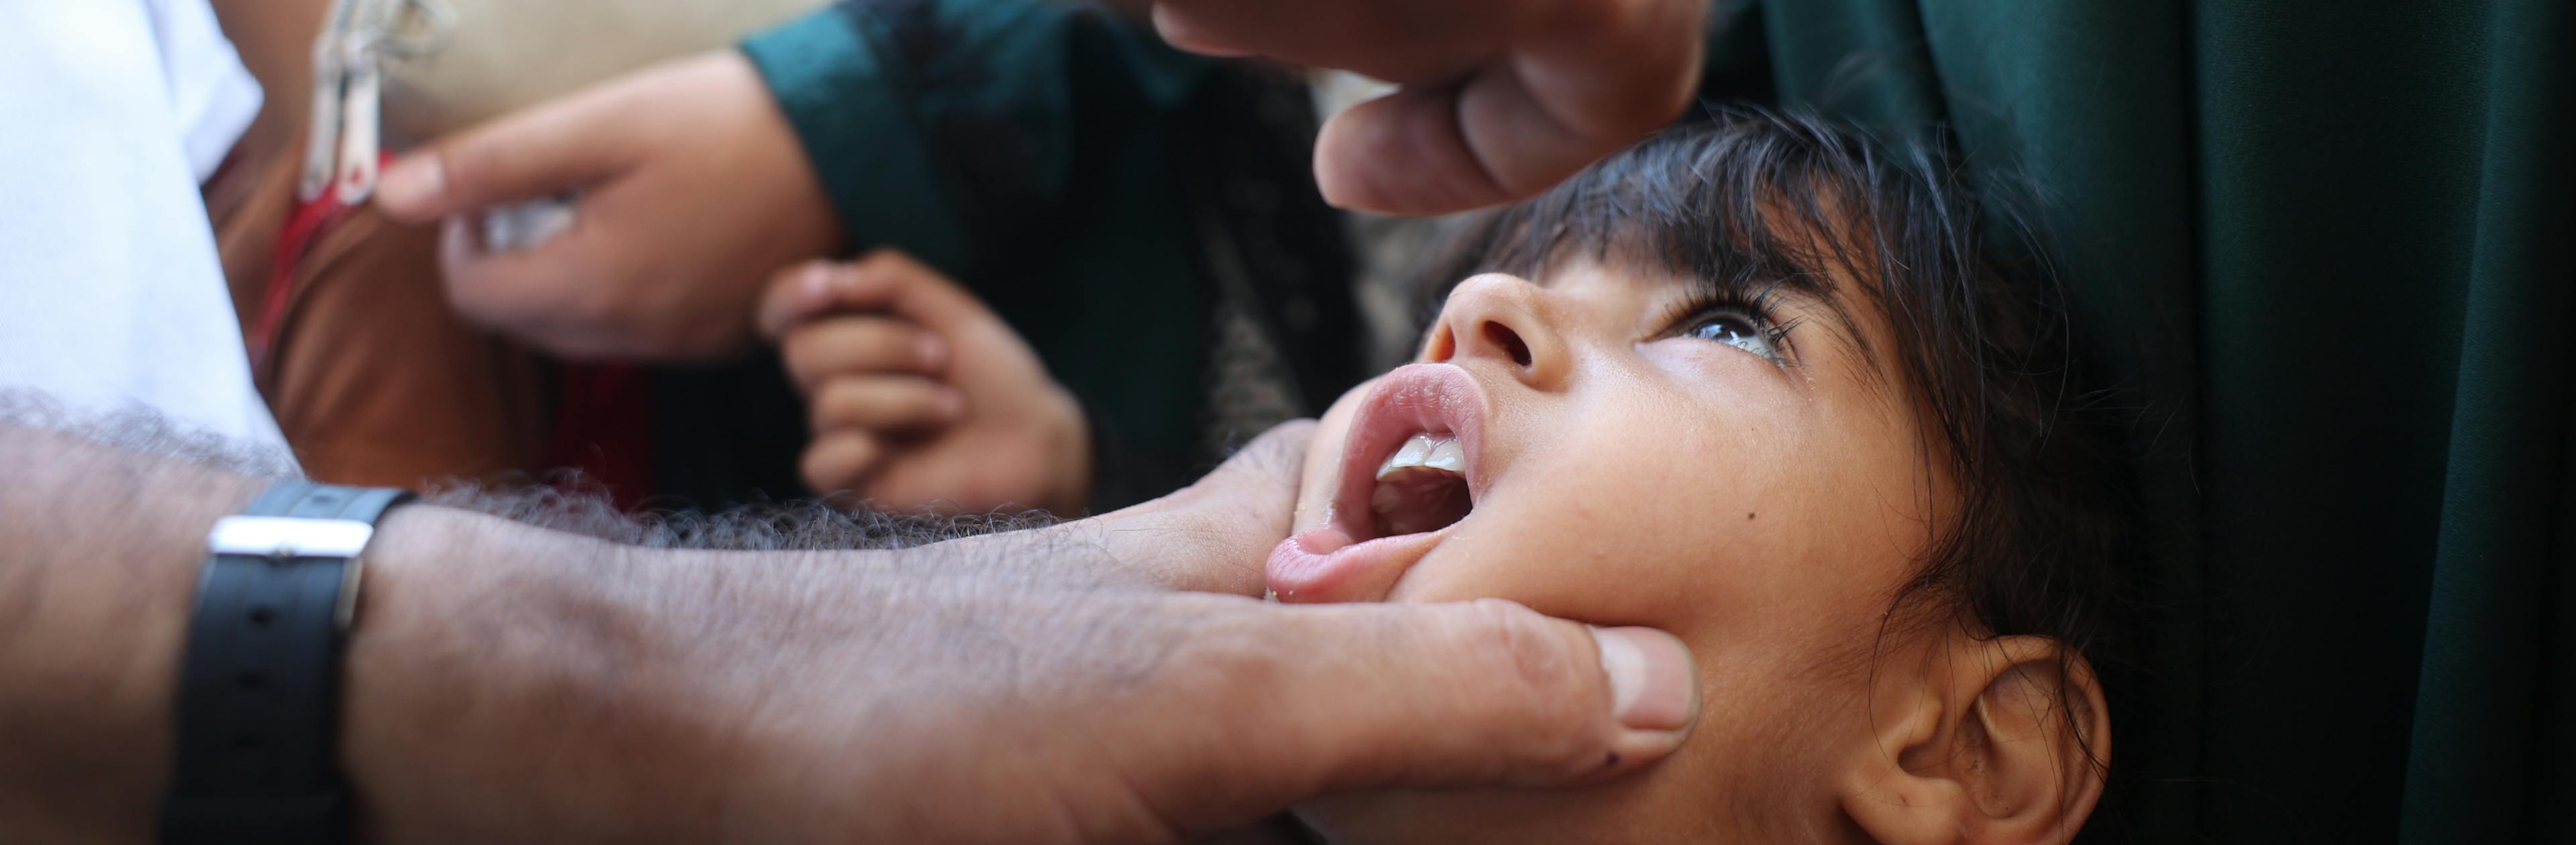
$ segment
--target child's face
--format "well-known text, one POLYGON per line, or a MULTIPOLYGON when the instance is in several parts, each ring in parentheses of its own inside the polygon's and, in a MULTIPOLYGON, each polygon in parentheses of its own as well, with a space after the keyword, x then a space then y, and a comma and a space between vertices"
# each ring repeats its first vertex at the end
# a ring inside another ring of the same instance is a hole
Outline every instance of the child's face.
POLYGON ((1778 287, 1768 324, 1734 311, 1691 313, 1689 285, 1670 274, 1570 261, 1535 282, 1495 273, 1467 280, 1453 293, 1417 362, 1353 390, 1332 407, 1307 458, 1294 537, 1270 559, 1271 588, 1281 601, 1441 601, 1504 597, 1551 615, 1602 625, 1647 625, 1675 633, 1695 651, 1704 711, 1686 747, 1641 774, 1574 791, 1457 791, 1366 794, 1317 803, 1300 814, 1336 842, 1504 842, 1833 840, 1849 835, 1837 812, 1855 755, 1880 755, 1866 707, 1873 658, 1904 653, 1903 643, 1878 641, 1898 586, 1917 569, 1950 493, 1888 351, 1895 345, 1885 316, 1849 279, 1830 279, 1824 296, 1778 287), (1439 529, 1343 546, 1448 520, 1441 473, 1418 469, 1379 490, 1378 469, 1416 432, 1460 440, 1464 489, 1472 492, 1472 512, 1439 529))

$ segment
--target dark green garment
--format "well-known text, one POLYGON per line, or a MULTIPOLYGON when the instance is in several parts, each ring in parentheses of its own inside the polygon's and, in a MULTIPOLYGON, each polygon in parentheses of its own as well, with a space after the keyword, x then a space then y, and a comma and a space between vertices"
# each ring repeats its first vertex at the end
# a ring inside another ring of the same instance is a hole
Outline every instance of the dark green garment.
POLYGON ((2081 315, 2146 418, 2136 432, 2155 514, 2174 533, 2148 593, 2163 615, 2147 690, 2114 704, 2146 717, 2115 738, 2117 765, 2142 789, 2123 815, 2152 842, 2576 842, 2576 570, 2576 468, 2569 465, 2572 306, 2576 74, 2565 54, 2576 28, 2576 4, 2561 0, 2370 3, 2317 0, 1772 0, 1753 8, 1731 1, 1711 67, 1711 91, 1775 100, 1901 134, 1943 124, 1982 180, 2032 177, 2050 202, 2042 216, 2068 261, 2081 315))
POLYGON ((1312 120, 1300 83, 1180 53, 1122 19, 1056 0, 873 0, 847 3, 745 42, 803 143, 855 252, 879 246, 900 248, 972 288, 1022 335, 1086 408, 1104 464, 1096 505, 1111 506, 1170 491, 1208 468, 1211 328, 1221 290, 1257 320, 1283 353, 1302 413, 1315 413, 1361 375, 1350 267, 1337 216, 1323 205, 1308 176, 1312 120))

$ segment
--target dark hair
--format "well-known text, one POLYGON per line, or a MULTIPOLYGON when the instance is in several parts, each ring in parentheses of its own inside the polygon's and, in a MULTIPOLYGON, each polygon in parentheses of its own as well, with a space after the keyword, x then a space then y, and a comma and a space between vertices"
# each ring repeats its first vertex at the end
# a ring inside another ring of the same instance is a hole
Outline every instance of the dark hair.
MULTIPOLYGON (((1938 141, 1889 144, 1813 118, 1727 108, 1712 123, 1673 130, 1598 164, 1537 199, 1488 214, 1465 227, 1427 286, 1426 315, 1457 281, 1482 270, 1534 275, 1571 249, 1757 291, 1793 278, 1841 271, 1889 318, 1896 347, 1883 356, 1930 422, 1923 459, 1940 462, 1958 487, 1958 509, 1932 540, 1917 573, 1890 598, 1889 624, 1970 623, 1991 635, 2041 635, 2064 643, 2092 664, 2109 700, 2137 666, 2122 585, 2141 536, 2133 469, 2116 444, 2124 419, 2087 386, 2055 262, 2015 204, 1980 196, 1938 141)), ((2121 783, 2113 779, 2096 818, 2112 813, 2121 783)), ((2088 764, 2108 767, 2086 737, 2088 764)))

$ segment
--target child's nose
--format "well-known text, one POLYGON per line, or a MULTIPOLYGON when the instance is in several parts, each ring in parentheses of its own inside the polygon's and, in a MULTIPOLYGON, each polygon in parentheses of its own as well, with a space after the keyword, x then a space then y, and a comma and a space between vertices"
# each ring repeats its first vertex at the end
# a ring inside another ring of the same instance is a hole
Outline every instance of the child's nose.
POLYGON ((1551 391, 1561 388, 1572 367, 1567 346, 1545 317, 1544 289, 1529 281, 1509 274, 1492 273, 1476 276, 1459 284, 1448 297, 1439 322, 1425 350, 1427 361, 1464 363, 1472 359, 1483 359, 1507 366, 1518 380, 1535 389, 1551 391))

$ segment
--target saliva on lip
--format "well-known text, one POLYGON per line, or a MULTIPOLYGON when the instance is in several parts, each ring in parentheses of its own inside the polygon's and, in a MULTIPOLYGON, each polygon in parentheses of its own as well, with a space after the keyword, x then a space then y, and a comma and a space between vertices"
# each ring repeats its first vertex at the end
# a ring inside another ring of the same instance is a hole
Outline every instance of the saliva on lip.
POLYGON ((1463 475, 1465 460, 1462 447, 1453 434, 1416 433, 1387 458, 1376 473, 1377 484, 1370 501, 1381 536, 1394 536, 1437 530, 1461 520, 1472 507, 1463 475))

